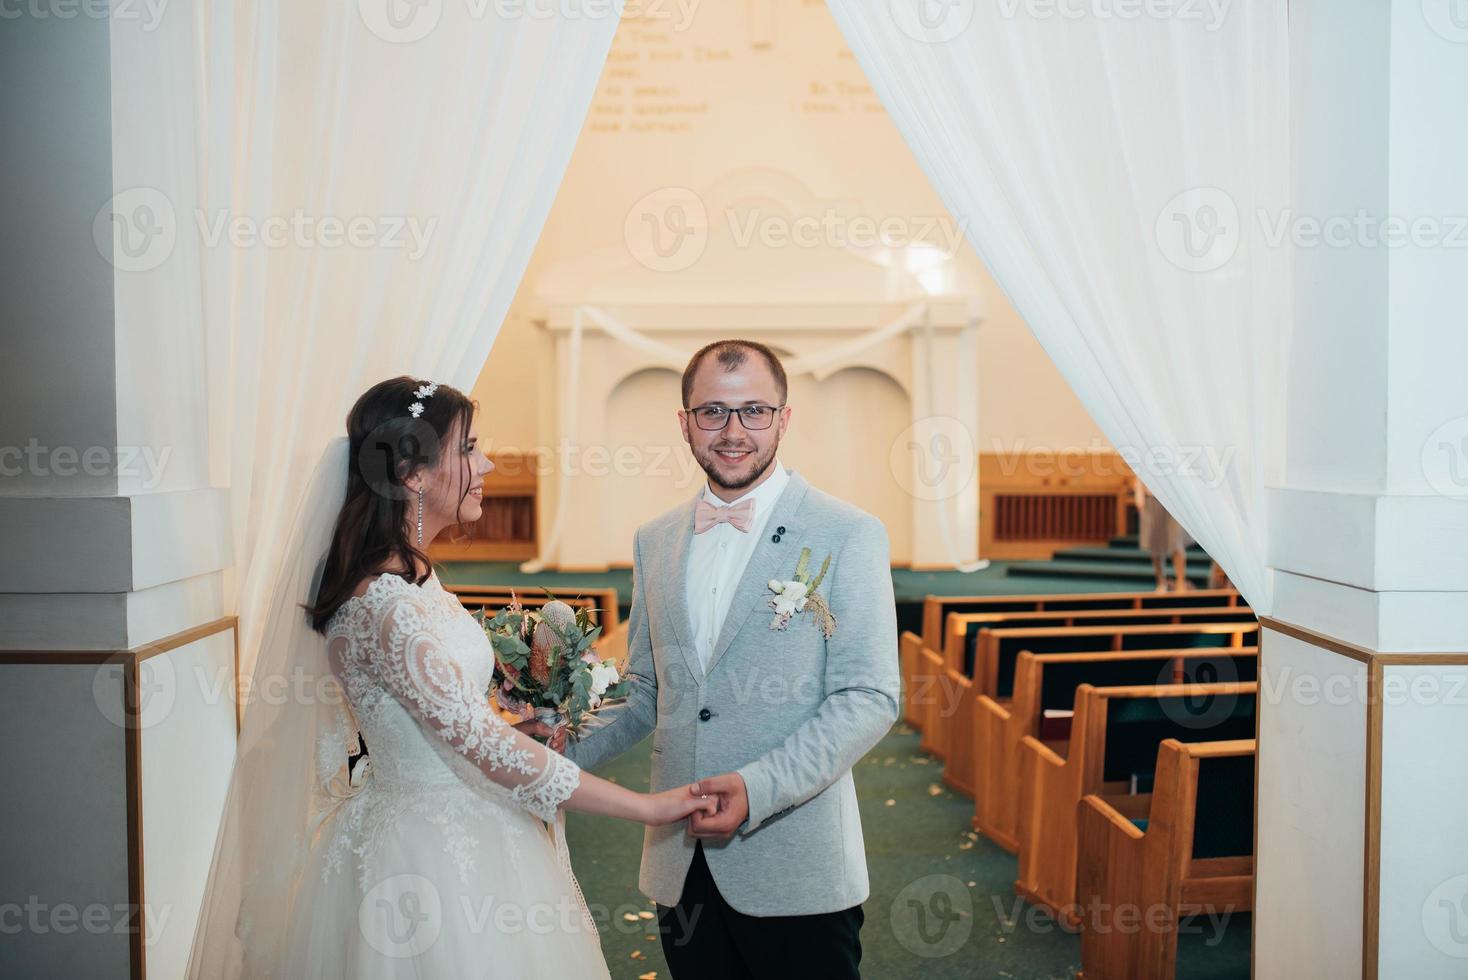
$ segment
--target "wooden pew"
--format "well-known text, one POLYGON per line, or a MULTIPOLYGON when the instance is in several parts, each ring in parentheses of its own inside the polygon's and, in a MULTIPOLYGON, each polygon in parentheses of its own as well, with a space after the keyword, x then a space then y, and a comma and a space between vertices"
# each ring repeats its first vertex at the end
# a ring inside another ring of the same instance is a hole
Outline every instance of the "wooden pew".
POLYGON ((924 598, 921 639, 933 650, 942 649, 944 627, 949 613, 1013 612, 1088 609, 1126 609, 1213 606, 1235 607, 1246 605, 1236 589, 1192 589, 1186 592, 1159 593, 1154 591, 1098 592, 1049 594, 1025 594, 970 596, 943 596, 929 595, 924 598))
POLYGON ((1012 697, 1014 668, 1019 652, 1079 652, 1196 646, 1235 647, 1258 643, 1258 623, 1247 609, 1160 609, 1024 614, 1019 616, 1055 616, 1084 621, 1084 625, 1018 625, 1019 620, 987 624, 973 634, 972 675, 945 666, 943 676, 916 689, 929 691, 935 702, 927 708, 922 748, 945 760, 944 781, 958 792, 973 794, 973 738, 974 699, 981 693, 1005 703, 1012 697))
POLYGON ((916 668, 924 662, 921 653, 924 648, 941 657, 945 651, 945 624, 948 613, 1017 612, 1038 612, 1069 609, 1129 609, 1214 606, 1233 608, 1246 605, 1235 589, 1212 589, 1173 593, 1146 591, 1099 593, 1028 594, 972 596, 928 596, 924 597, 921 635, 905 630, 900 637, 901 678, 904 695, 904 720, 921 730, 923 711, 911 696, 916 668))
MULTIPOLYGON (((1119 625, 1161 622, 1254 621, 1247 607, 1232 606, 1190 607, 1147 606, 1142 608, 1015 610, 949 614, 945 641, 939 647, 916 643, 909 632, 899 643, 911 665, 904 674, 905 710, 908 721, 923 732, 922 749, 945 759, 955 736, 948 726, 968 690, 976 657, 987 660, 990 649, 983 638, 991 631, 1003 627, 1069 627, 1085 625, 1119 625)), ((968 768, 954 775, 956 788, 968 793, 968 768)))
POLYGON ((922 699, 914 697, 914 679, 921 669, 925 676, 933 676, 933 670, 922 664, 925 648, 922 638, 918 634, 905 630, 899 637, 899 651, 903 720, 908 724, 920 730, 923 726, 923 718, 920 710, 923 706, 922 699))
POLYGON ((1154 772, 1158 744, 1167 737, 1187 742, 1218 741, 1250 737, 1255 733, 1256 682, 1098 688, 1086 683, 1077 688, 1071 738, 1065 758, 1032 736, 1022 739, 1019 760, 1020 792, 1018 816, 1019 876, 1014 888, 1019 895, 1076 925, 1077 814, 1080 801, 1087 793, 1116 797, 1108 801, 1129 820, 1147 816, 1151 792, 1129 786, 1131 773, 1145 780, 1154 772))
POLYGON ((975 810, 974 827, 1010 853, 1017 850, 1017 759, 1021 740, 1028 735, 1043 741, 1062 755, 1069 737, 1042 737, 1042 713, 1052 709, 1072 710, 1077 688, 1084 682, 1098 687, 1161 684, 1254 681, 1258 676, 1258 647, 1222 648, 1195 647, 1174 649, 1087 653, 1018 654, 1012 700, 1005 704, 984 694, 975 697, 972 740, 975 810))
POLYGON ((1252 910, 1255 741, 1251 739, 1187 744, 1171 738, 1160 743, 1156 764, 1156 781, 1144 829, 1102 795, 1087 794, 1079 804, 1077 894, 1083 929, 1080 943, 1085 980, 1174 980, 1177 951, 1177 919, 1202 913, 1225 915, 1252 910))
MULTIPOLYGON (((492 614, 508 605, 513 595, 527 608, 537 608, 550 600, 538 585, 450 585, 445 588, 456 595, 464 606, 471 611, 482 608, 492 614)), ((616 588, 596 588, 559 591, 553 590, 558 598, 574 608, 587 608, 594 623, 603 627, 603 635, 619 627, 618 595, 616 588)))

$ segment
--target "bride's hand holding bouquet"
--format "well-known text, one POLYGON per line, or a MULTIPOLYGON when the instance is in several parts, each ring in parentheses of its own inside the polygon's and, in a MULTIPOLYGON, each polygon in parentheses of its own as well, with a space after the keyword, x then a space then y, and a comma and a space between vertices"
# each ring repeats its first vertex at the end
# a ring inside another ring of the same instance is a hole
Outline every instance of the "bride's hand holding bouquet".
POLYGON ((553 596, 538 610, 527 610, 513 593, 511 604, 491 617, 481 614, 479 618, 493 646, 495 661, 491 692, 498 706, 521 721, 514 727, 546 743, 554 750, 562 752, 568 735, 574 735, 584 718, 606 703, 626 696, 628 685, 613 661, 602 660, 593 647, 602 629, 592 623, 587 608, 575 609, 553 596))

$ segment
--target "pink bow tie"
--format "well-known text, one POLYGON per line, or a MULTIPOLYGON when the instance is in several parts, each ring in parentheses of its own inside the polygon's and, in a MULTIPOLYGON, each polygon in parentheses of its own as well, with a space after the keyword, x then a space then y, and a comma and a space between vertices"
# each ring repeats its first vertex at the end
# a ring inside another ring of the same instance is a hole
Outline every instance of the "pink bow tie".
POLYGON ((694 534, 701 534, 720 523, 729 523, 742 532, 748 532, 754 510, 754 500, 747 500, 736 505, 724 506, 716 506, 701 498, 696 505, 694 528, 694 534))

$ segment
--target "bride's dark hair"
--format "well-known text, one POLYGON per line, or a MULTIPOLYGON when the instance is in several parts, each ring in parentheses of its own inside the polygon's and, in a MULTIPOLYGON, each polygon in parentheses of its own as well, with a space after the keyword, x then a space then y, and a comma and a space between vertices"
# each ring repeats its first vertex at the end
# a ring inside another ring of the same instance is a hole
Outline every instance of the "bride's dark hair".
MULTIPOLYGON (((404 375, 375 384, 356 401, 346 420, 349 448, 348 480, 345 499, 337 519, 314 605, 306 607, 313 629, 323 634, 332 615, 350 597, 363 577, 390 571, 417 585, 426 580, 430 563, 425 551, 417 547, 407 531, 409 508, 417 505, 403 481, 417 472, 438 466, 444 452, 461 448, 445 444, 457 421, 460 438, 468 439, 477 404, 457 389, 440 383, 430 397, 419 398, 416 393, 427 382, 404 375), (409 411, 414 402, 421 402, 425 408, 416 419, 409 411)), ((459 488, 460 507, 473 487, 467 483, 459 488)))

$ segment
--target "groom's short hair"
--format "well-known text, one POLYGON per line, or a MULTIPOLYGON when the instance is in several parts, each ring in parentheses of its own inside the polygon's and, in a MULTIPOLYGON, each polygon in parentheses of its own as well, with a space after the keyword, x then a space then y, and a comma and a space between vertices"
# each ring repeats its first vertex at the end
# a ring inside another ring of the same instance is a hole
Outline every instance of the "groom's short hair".
POLYGON ((750 352, 757 354, 764 358, 774 378, 780 403, 785 403, 788 391, 787 376, 779 357, 767 346, 759 342, 741 339, 724 339, 705 345, 692 356, 682 375, 682 404, 685 409, 689 408, 694 376, 705 355, 712 355, 726 372, 734 371, 743 365, 750 352))

